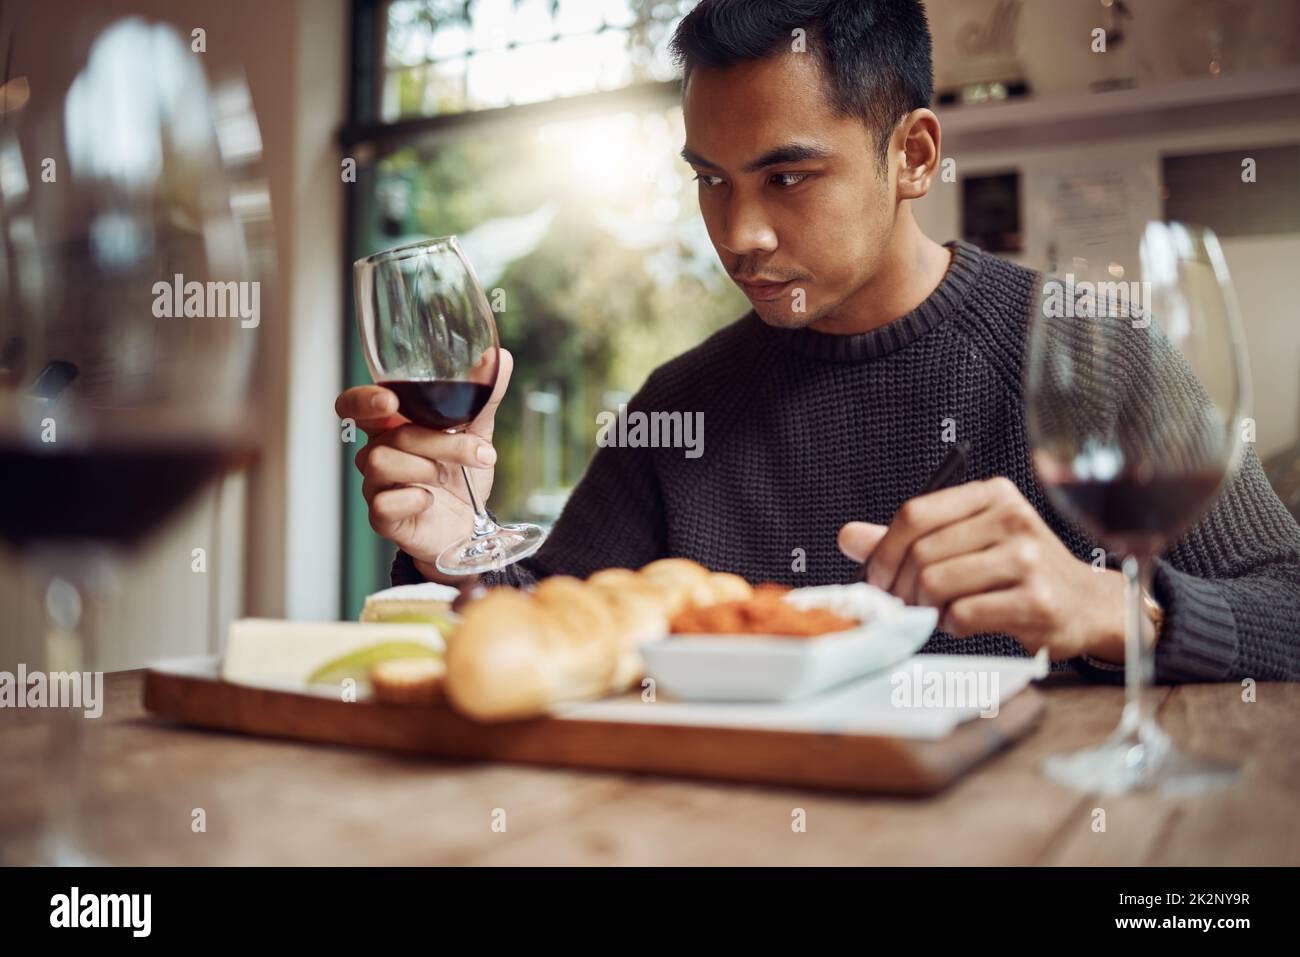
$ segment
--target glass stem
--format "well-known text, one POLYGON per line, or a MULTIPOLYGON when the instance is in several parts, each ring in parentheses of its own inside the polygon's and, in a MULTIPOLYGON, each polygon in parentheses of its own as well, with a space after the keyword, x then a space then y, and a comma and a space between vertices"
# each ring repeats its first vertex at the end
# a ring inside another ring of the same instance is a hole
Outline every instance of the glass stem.
POLYGON ((471 538, 480 539, 495 534, 499 529, 495 522, 488 516, 476 493, 467 468, 465 466, 461 466, 463 476, 474 513, 474 531, 471 538))
MULTIPOLYGON (((62 866, 87 863, 82 854, 83 835, 80 824, 81 801, 86 770, 83 766, 86 747, 83 712, 66 706, 52 709, 48 717, 49 748, 46 754, 47 821, 42 852, 43 863, 62 866)), ((47 676, 63 673, 87 673, 90 656, 86 644, 89 639, 82 592, 71 581, 55 576, 49 580, 45 595, 46 621, 43 656, 47 676)))
POLYGON ((1147 556, 1131 554, 1124 559, 1122 570, 1126 581, 1125 614, 1125 680, 1126 690, 1124 713, 1115 737, 1136 744, 1156 744, 1165 739, 1155 720, 1155 699, 1152 688, 1154 675, 1154 628, 1147 615, 1143 599, 1143 589, 1149 589, 1152 575, 1151 560, 1147 556))

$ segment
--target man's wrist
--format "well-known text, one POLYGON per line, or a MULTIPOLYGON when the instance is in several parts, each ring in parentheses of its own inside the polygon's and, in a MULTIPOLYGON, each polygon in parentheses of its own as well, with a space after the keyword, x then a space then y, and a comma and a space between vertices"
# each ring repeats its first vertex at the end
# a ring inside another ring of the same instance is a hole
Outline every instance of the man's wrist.
MULTIPOLYGON (((1119 615, 1107 615, 1105 626, 1095 633, 1087 651, 1083 656, 1089 663, 1102 668, 1122 666, 1126 661, 1125 644, 1125 613, 1124 601, 1122 596, 1119 603, 1119 615)), ((1154 633, 1152 637, 1153 643, 1159 641, 1163 628, 1164 610, 1144 588, 1141 593, 1142 607, 1142 628, 1152 628, 1154 633)))
POLYGON ((1082 652, 1084 659, 1123 663, 1124 659, 1124 606, 1125 584, 1123 576, 1116 570, 1087 567, 1085 574, 1094 584, 1083 581, 1076 594, 1082 602, 1079 620, 1086 630, 1082 652))

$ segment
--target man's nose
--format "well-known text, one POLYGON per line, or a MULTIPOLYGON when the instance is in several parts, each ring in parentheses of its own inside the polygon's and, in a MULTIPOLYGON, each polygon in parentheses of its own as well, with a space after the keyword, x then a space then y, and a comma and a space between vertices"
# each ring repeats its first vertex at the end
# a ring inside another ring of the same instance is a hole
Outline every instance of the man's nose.
POLYGON ((778 247, 776 234, 759 204, 734 195, 729 200, 724 212, 724 218, 719 235, 719 242, 729 253, 741 257, 758 253, 770 253, 778 247))

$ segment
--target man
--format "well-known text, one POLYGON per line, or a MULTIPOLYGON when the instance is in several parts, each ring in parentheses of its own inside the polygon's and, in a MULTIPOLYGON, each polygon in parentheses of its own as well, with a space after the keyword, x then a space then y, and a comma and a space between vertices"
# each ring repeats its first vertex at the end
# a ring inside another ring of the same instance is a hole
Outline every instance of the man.
MULTIPOLYGON (((600 448, 543 548, 531 559, 489 577, 492 582, 520 585, 549 574, 586 575, 604 566, 638 567, 664 555, 682 556, 757 581, 815 584, 849 581, 861 559, 870 557, 870 581, 909 601, 942 608, 940 628, 925 651, 1023 655, 1047 646, 1053 660, 1098 676, 1123 662, 1123 578, 1090 562, 1094 545, 1052 510, 1031 470, 1022 393, 1026 324, 1036 274, 960 242, 939 246, 917 227, 909 203, 926 195, 940 162, 940 126, 933 111, 929 25, 917 0, 705 0, 680 23, 673 45, 684 72, 685 157, 697 174, 701 212, 722 264, 753 302, 753 311, 653 373, 628 406, 633 411, 703 413, 705 449, 698 458, 670 448, 600 448), (972 444, 971 481, 953 489, 917 496, 955 431, 972 444)), ((1149 611, 1157 631, 1156 680, 1288 679, 1300 676, 1300 530, 1268 486, 1252 449, 1212 512, 1157 563, 1149 611)), ((406 424, 390 391, 369 385, 342 393, 336 411, 357 420, 371 438, 357 458, 373 529, 398 545, 394 582, 439 579, 431 564, 442 548, 470 532, 473 520, 457 464, 474 468, 484 498, 491 486, 493 420, 513 367, 506 353, 492 401, 467 433, 451 436, 406 424)))

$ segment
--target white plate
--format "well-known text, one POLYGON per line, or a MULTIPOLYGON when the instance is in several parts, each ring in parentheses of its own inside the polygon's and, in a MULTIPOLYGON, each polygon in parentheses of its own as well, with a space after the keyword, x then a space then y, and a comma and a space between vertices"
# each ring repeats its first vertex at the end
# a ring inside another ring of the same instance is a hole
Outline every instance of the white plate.
POLYGON ((751 635, 675 635, 641 647, 647 666, 647 675, 655 680, 656 690, 687 701, 788 701, 802 698, 893 665, 915 653, 928 639, 936 626, 939 612, 933 608, 907 607, 875 619, 864 626, 810 639, 751 635))

